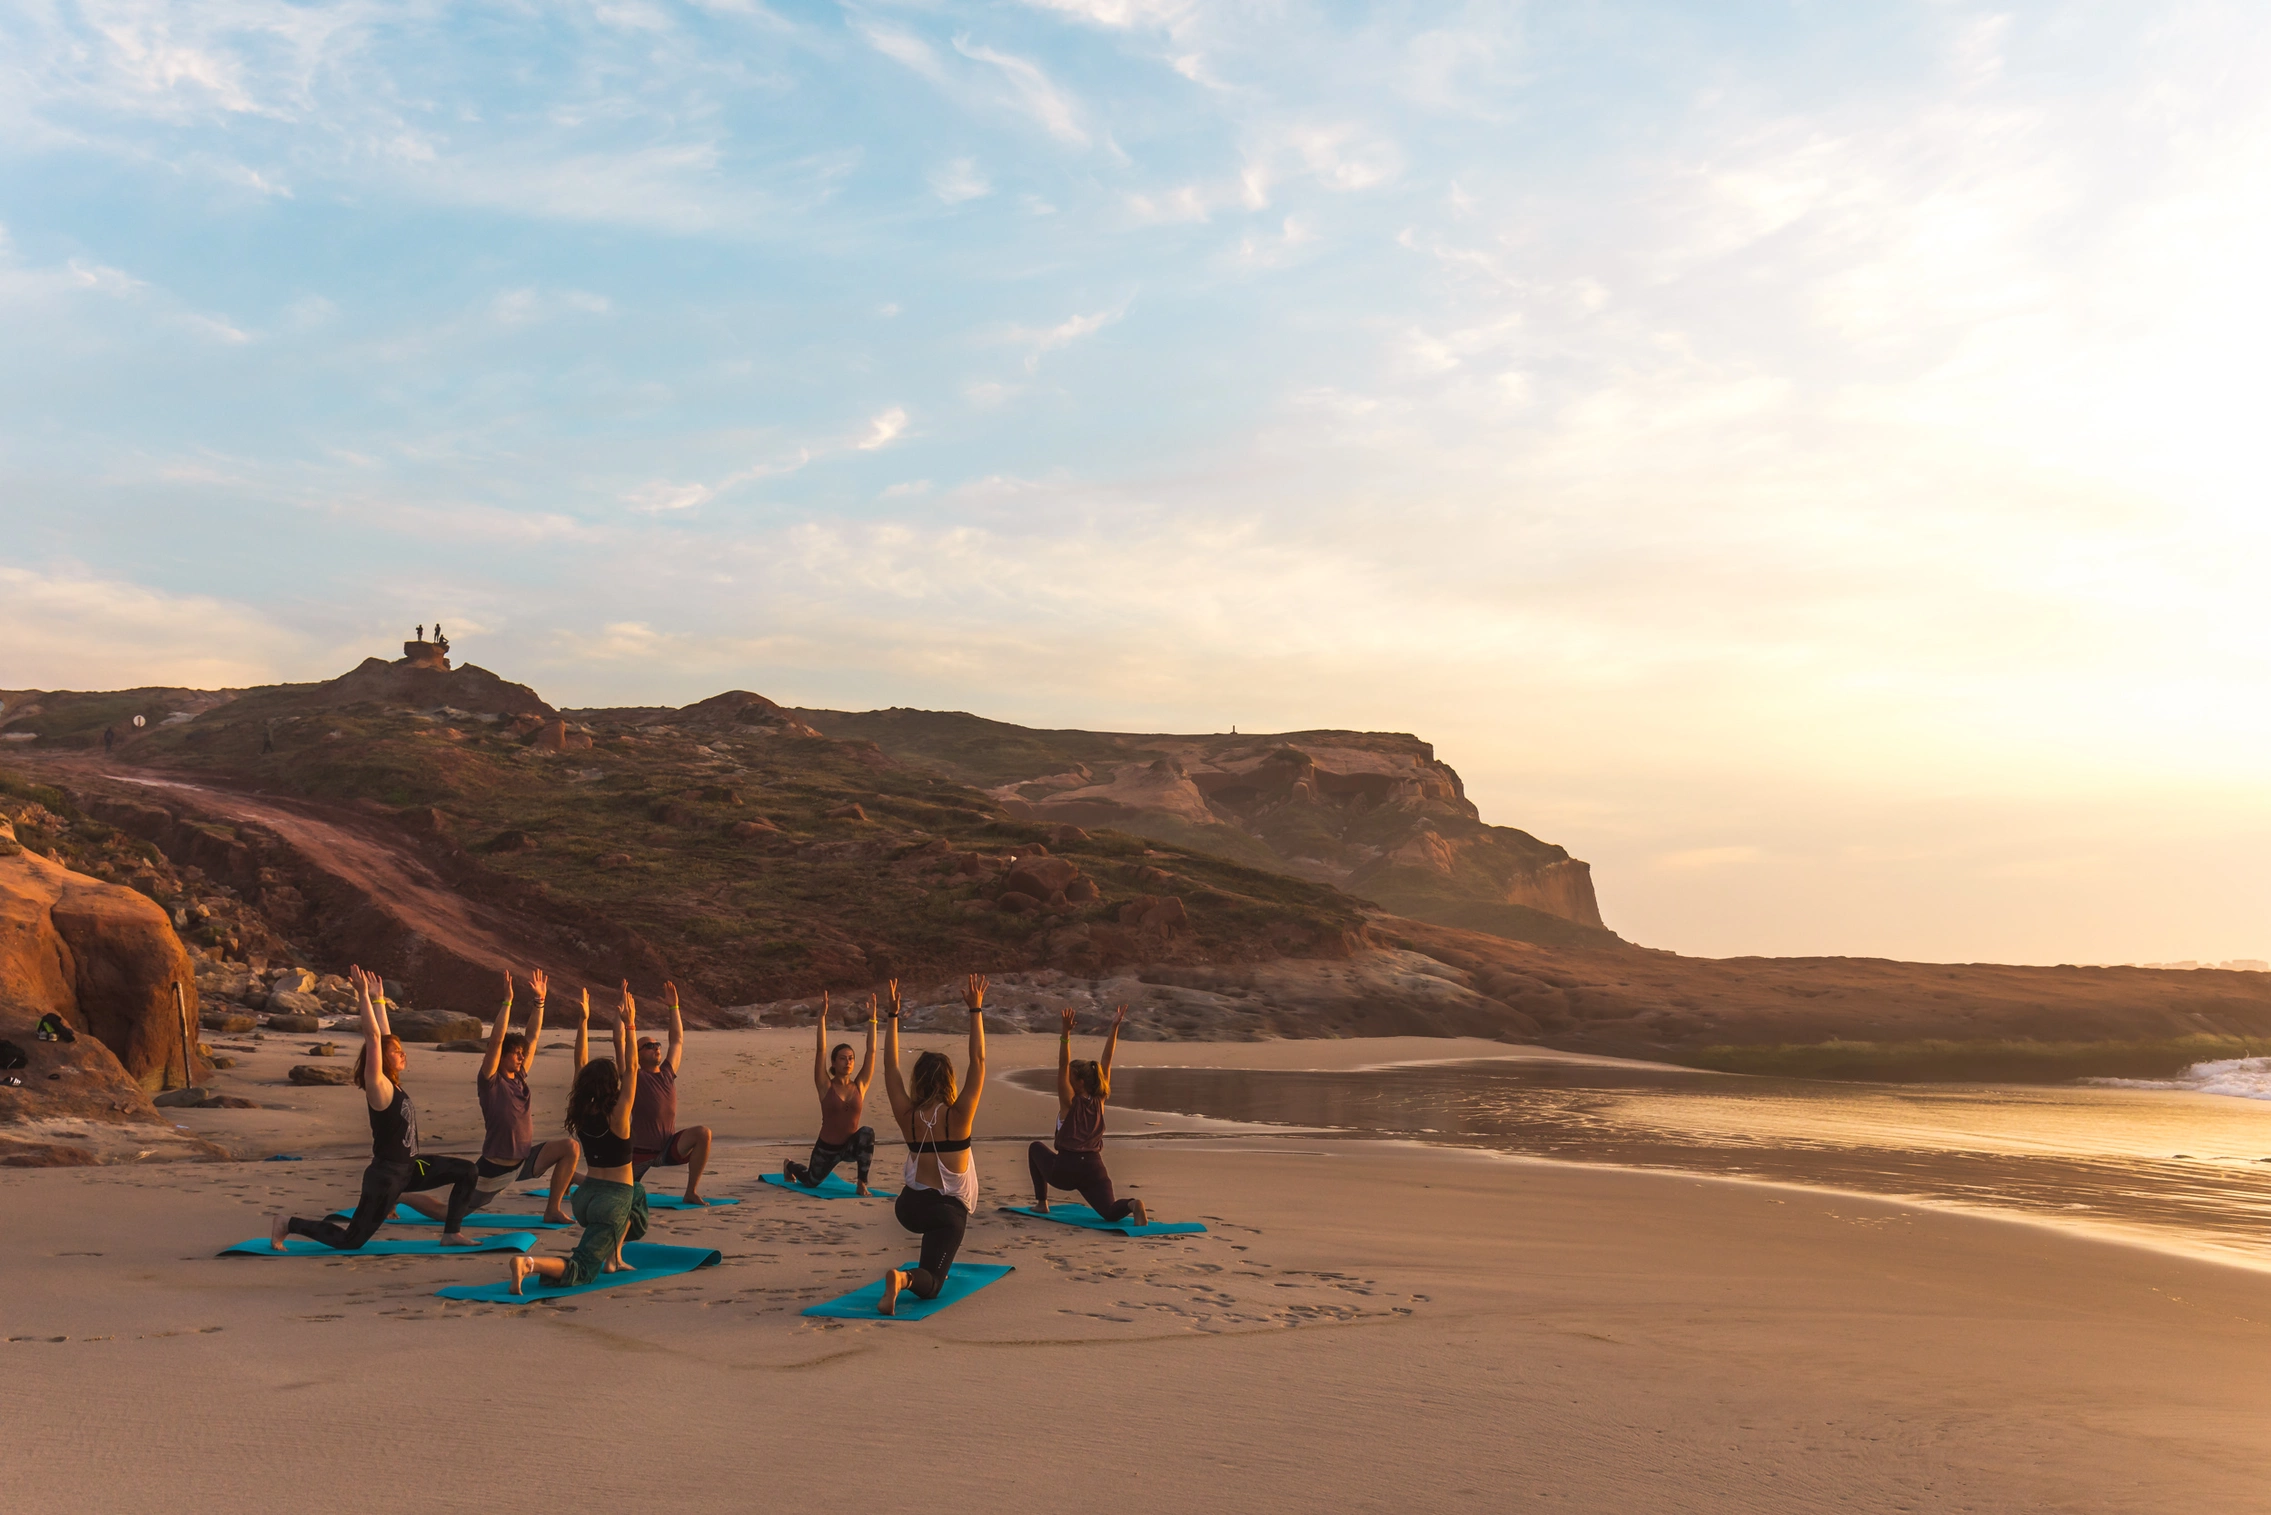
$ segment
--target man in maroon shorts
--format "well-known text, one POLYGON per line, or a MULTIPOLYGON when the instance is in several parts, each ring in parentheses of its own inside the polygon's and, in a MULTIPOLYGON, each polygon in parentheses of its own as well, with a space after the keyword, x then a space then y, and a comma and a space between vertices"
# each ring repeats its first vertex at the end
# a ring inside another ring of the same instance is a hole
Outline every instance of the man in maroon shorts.
POLYGON ((676 1127, 676 1081, 684 1050, 682 1015, 675 983, 665 983, 671 1021, 667 1049, 648 1036, 638 1039, 640 1071, 632 1115, 631 1136, 634 1179, 643 1181, 649 1167, 685 1165, 689 1170, 684 1197, 686 1204, 705 1204, 698 1190, 711 1148, 712 1132, 708 1126, 676 1127))

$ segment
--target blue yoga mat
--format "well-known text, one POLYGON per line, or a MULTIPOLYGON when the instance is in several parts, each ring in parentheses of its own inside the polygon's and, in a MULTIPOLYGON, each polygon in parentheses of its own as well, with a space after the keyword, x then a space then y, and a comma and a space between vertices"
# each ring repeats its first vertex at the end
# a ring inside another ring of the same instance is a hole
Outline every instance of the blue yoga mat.
MULTIPOLYGON (((650 1210, 697 1210, 736 1205, 741 1202, 738 1198, 724 1197, 709 1199, 706 1205, 689 1205, 681 1195, 658 1195, 649 1190, 648 1205, 650 1210)), ((527 1192, 533 1197, 549 1199, 550 1189, 539 1189, 527 1192)), ((570 1195, 574 1192, 571 1186, 570 1195)))
POLYGON ((435 1291, 442 1298, 518 1305, 570 1297, 630 1284, 650 1282, 718 1264, 722 1255, 715 1250, 633 1242, 623 1245, 624 1260, 631 1266, 629 1271, 601 1275, 594 1282, 567 1288, 551 1285, 532 1275, 525 1283, 523 1293, 515 1295, 509 1281, 480 1285, 451 1285, 435 1291))
MULTIPOLYGON (((546 1221, 539 1215, 509 1214, 481 1211, 463 1217, 462 1226, 468 1229, 518 1229, 531 1231, 568 1229, 573 1227, 573 1222, 554 1223, 546 1221)), ((389 1223, 439 1227, 443 1224, 442 1220, 427 1217, 405 1205, 398 1205, 389 1223)), ((350 1218, 352 1212, 334 1211, 331 1218, 344 1221, 350 1218)))
POLYGON ((270 1258, 321 1256, 343 1257, 407 1255, 455 1256, 476 1253, 527 1253, 537 1241, 534 1233, 523 1230, 486 1237, 469 1246, 445 1246, 437 1239, 372 1239, 358 1249, 338 1250, 297 1234, 287 1238, 285 1252, 275 1252, 266 1237, 253 1238, 225 1249, 218 1255, 243 1255, 270 1258))
MULTIPOLYGON (((843 1296, 807 1307, 800 1313, 805 1316, 865 1320, 921 1320, 935 1314, 1015 1270, 1011 1266, 955 1262, 941 1291, 930 1300, 920 1300, 910 1291, 901 1291, 894 1316, 882 1316, 878 1310, 884 1287, 881 1279, 843 1296)), ((918 1267, 919 1259, 900 1264, 901 1272, 918 1267)))
POLYGON ((1087 1229, 1134 1237, 1145 1237, 1205 1233, 1208 1227, 1199 1222, 1154 1222, 1138 1227, 1128 1220, 1105 1221, 1086 1203, 1053 1203, 1046 1213, 1029 1206, 1010 1206, 1000 1207, 1006 1212, 1087 1229))
MULTIPOLYGON (((763 1175, 762 1182, 795 1194, 822 1199, 860 1198, 855 1184, 832 1172, 818 1186, 808 1187, 778 1174, 763 1175)), ((896 1197, 896 1192, 871 1188, 869 1198, 891 1199, 896 1197)))

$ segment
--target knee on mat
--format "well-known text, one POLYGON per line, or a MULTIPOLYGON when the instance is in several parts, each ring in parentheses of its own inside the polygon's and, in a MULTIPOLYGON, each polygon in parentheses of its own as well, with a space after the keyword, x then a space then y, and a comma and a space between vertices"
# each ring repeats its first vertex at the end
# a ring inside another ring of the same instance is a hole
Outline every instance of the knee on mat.
POLYGON ((912 1274, 908 1285, 909 1289, 917 1298, 927 1300, 935 1297, 942 1287, 943 1279, 935 1277, 926 1270, 917 1269, 912 1274))

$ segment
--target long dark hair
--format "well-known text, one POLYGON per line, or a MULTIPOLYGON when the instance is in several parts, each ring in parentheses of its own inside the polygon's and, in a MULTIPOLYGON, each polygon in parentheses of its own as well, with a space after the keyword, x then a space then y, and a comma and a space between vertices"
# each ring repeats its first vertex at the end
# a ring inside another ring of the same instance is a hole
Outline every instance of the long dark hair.
POLYGON ((914 1107, 921 1108, 939 1100, 951 1103, 956 1093, 954 1068, 951 1059, 942 1052, 926 1051, 919 1055, 914 1065, 911 1084, 911 1098, 914 1107))
POLYGON ((1089 1095, 1101 1098, 1103 1094, 1102 1076, 1099 1062, 1092 1060, 1072 1060, 1069 1065, 1071 1079, 1076 1089, 1089 1095))
MULTIPOLYGON (((359 1089, 366 1089, 368 1045, 367 1040, 364 1047, 358 1051, 353 1071, 353 1085, 359 1089)), ((402 1045, 400 1038, 391 1034, 387 1034, 381 1037, 381 1073, 384 1071, 385 1053, 399 1049, 402 1045)))
POLYGON ((621 1090, 619 1072, 613 1059, 600 1058, 588 1061, 579 1072, 571 1089, 563 1127, 572 1133, 606 1128, 621 1090))

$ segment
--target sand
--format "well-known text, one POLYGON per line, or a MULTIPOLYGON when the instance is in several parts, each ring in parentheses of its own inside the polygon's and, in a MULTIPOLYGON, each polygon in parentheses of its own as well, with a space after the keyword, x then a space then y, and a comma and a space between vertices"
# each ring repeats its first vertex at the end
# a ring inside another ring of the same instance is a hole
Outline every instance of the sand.
MULTIPOLYGON (((913 1253, 885 1205, 804 1200, 755 1183, 810 1143, 809 1039, 762 1030, 692 1037, 680 1110, 720 1133, 711 1190, 742 1205, 658 1219, 654 1239, 719 1247, 724 1265, 673 1281, 523 1309, 444 1303, 433 1288, 501 1273, 498 1258, 216 1260, 276 1205, 307 1212, 351 1200, 366 1146, 354 1090, 281 1085, 309 1038, 270 1038, 225 1085, 281 1109, 184 1112, 182 1124, 240 1151, 299 1151, 307 1161, 0 1172, 0 1404, 14 1452, 0 1478, 6 1510, 817 1510, 1545 1509, 1619 1511, 2258 1510, 2271 1432, 2264 1425, 2271 1282, 2262 1274, 2008 1222, 1835 1194, 1275 1133, 1117 1111, 1111 1168, 1163 1218, 1204 1218, 1210 1234, 1138 1242, 995 1214, 1022 1201, 1023 1141, 1046 1130, 1054 1104, 997 1076, 1054 1057, 1051 1038, 997 1037, 978 1157, 987 1192, 963 1256, 1015 1264, 1012 1276, 926 1323, 821 1323, 795 1313, 913 1253)), ((1126 1047, 1129 1061, 1314 1068, 1505 1052, 1503 1044, 1383 1040, 1126 1047)), ((416 1050, 409 1074, 432 1150, 471 1150, 473 1057, 416 1050)), ((567 1056, 547 1050, 537 1068, 539 1110, 557 1108, 567 1056)))

